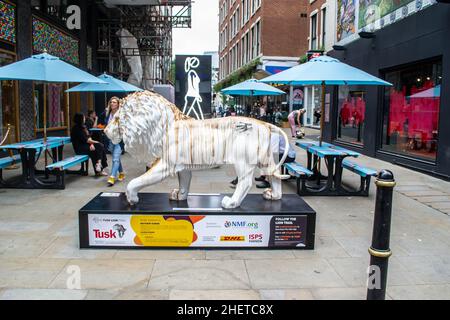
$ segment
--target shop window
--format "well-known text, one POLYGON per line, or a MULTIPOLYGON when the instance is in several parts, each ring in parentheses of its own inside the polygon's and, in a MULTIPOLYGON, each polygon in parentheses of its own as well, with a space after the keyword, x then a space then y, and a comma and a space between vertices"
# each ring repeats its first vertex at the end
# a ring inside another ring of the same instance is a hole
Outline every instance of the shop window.
POLYGON ((357 87, 351 86, 339 86, 339 92, 337 126, 337 139, 347 142, 357 144, 363 144, 365 116, 366 102, 366 92, 357 87))
MULTIPOLYGON (((5 138, 6 133, 8 129, 8 124, 12 127, 5 143, 9 143, 16 142, 17 136, 16 110, 17 106, 16 95, 16 91, 17 81, 0 81, 0 142, 5 138)), ((15 62, 15 56, 0 51, 0 67, 15 62)))
MULTIPOLYGON (((46 101, 47 129, 61 129, 66 128, 66 106, 64 90, 65 86, 64 84, 47 84, 46 97, 46 101)), ((35 82, 34 87, 34 96, 35 118, 36 127, 38 131, 44 130, 44 84, 41 82, 35 82)))
POLYGON ((401 68, 386 73, 386 79, 395 86, 385 89, 384 100, 384 114, 382 148, 384 150, 426 160, 435 161, 437 149, 441 83, 442 77, 442 61, 434 61, 401 68))

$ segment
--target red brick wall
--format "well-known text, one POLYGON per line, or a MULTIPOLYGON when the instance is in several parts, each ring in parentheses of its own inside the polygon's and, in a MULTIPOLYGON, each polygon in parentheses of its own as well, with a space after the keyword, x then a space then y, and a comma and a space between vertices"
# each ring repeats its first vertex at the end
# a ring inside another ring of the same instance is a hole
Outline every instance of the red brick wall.
POLYGON ((307 4, 310 0, 263 0, 262 37, 262 46, 263 54, 267 56, 284 56, 299 57, 305 53, 308 48, 307 35, 308 37, 308 18, 299 16, 302 13, 307 14, 307 4))

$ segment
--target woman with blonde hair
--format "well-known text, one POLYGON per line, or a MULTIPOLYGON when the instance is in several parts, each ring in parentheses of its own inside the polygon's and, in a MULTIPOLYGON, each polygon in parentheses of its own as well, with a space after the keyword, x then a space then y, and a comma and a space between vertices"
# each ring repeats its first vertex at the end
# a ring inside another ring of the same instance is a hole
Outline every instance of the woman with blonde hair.
MULTIPOLYGON (((114 144, 110 141, 109 144, 109 149, 112 155, 112 167, 110 176, 108 179, 108 185, 111 186, 115 185, 116 180, 121 181, 125 180, 125 175, 123 169, 121 161, 121 156, 123 148, 122 143, 114 144)), ((113 119, 115 115, 118 111, 120 107, 120 99, 117 97, 113 97, 109 100, 106 116, 106 124, 109 124, 113 119)))

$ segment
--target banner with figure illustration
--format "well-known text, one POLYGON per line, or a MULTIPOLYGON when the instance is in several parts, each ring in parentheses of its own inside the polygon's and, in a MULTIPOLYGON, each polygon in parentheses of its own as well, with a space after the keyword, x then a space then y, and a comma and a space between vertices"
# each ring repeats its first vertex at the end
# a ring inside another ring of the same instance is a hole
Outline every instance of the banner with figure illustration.
POLYGON ((347 43, 357 39, 356 33, 363 31, 373 32, 390 24, 394 23, 431 5, 436 3, 436 0, 337 0, 337 43, 345 39, 347 43))
POLYGON ((338 0, 337 3, 337 41, 340 41, 356 33, 356 0, 338 0))
POLYGON ((361 29, 372 23, 374 23, 386 16, 393 13, 398 9, 407 5, 407 4, 417 0, 359 0, 359 29, 361 29))

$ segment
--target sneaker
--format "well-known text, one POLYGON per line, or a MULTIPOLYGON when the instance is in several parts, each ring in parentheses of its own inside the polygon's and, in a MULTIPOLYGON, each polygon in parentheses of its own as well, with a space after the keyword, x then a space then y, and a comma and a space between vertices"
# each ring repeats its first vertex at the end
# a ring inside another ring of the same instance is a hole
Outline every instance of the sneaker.
POLYGON ((95 170, 98 174, 99 173, 102 171, 102 167, 100 163, 97 163, 95 166, 95 170))
POLYGON ((266 181, 265 181, 263 182, 262 182, 256 185, 257 188, 259 189, 263 189, 270 188, 270 183, 266 181))
POLYGON ((115 182, 115 178, 113 177, 109 177, 107 181, 109 187, 110 187, 114 186, 115 182))
POLYGON ((121 173, 119 173, 118 177, 118 181, 123 182, 121 181, 125 180, 125 173, 123 172, 121 173))
POLYGON ((263 176, 259 176, 261 177, 257 177, 256 176, 255 181, 260 182, 266 181, 265 177, 263 176))
POLYGON ((235 186, 238 184, 238 178, 237 178, 232 181, 230 183, 235 186))

